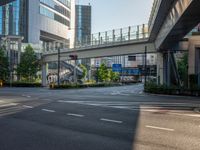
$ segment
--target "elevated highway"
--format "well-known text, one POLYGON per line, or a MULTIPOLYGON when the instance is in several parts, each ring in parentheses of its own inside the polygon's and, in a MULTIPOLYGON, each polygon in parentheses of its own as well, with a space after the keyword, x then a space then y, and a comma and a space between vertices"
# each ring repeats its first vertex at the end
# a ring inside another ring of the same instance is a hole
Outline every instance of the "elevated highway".
POLYGON ((197 26, 200 21, 200 1, 198 0, 156 0, 153 7, 151 17, 149 23, 150 36, 149 40, 155 42, 156 49, 161 50, 173 49, 174 46, 188 33, 196 26, 197 26))

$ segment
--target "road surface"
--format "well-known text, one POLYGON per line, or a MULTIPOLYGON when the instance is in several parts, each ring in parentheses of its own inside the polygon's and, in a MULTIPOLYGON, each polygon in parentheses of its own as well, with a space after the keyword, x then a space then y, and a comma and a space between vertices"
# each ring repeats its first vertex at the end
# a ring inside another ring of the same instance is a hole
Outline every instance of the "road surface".
POLYGON ((50 90, 46 88, 4 88, 0 89, 0 150, 200 150, 200 114, 194 109, 200 107, 200 98, 154 95, 149 95, 142 92, 143 85, 139 85, 104 88, 93 88, 73 90, 50 90))

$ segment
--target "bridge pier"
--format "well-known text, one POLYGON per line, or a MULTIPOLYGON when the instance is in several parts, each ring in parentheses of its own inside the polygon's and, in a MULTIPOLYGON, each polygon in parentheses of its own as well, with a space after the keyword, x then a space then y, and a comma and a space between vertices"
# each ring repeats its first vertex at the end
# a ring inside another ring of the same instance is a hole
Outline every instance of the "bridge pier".
POLYGON ((200 31, 198 34, 189 38, 189 51, 188 51, 189 53, 188 66, 189 64, 188 69, 188 73, 190 78, 189 81, 190 81, 189 83, 189 87, 196 86, 198 86, 200 89, 200 31), (194 78, 194 79, 191 78, 195 77, 194 78), (192 81, 193 80, 195 81, 192 81))
POLYGON ((164 63, 163 65, 164 61, 164 57, 163 53, 159 53, 161 52, 157 53, 157 84, 160 85, 164 84, 164 72, 163 67, 164 63))
POLYGON ((168 51, 166 52, 161 52, 157 54, 157 83, 161 85, 165 85, 169 87, 173 84, 180 86, 180 79, 177 68, 173 52, 172 51, 168 51))
POLYGON ((48 63, 43 63, 42 66, 42 85, 43 87, 47 86, 47 77, 48 67, 48 63))

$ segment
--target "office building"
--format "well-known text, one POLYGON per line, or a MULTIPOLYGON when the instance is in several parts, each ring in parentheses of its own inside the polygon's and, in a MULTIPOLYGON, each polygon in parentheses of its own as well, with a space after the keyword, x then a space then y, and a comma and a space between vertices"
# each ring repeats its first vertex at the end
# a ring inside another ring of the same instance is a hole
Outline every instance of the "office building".
POLYGON ((75 8, 76 12, 75 10, 76 17, 75 22, 76 29, 75 36, 76 45, 84 45, 90 43, 91 39, 91 6, 89 5, 76 5, 75 8))
POLYGON ((0 33, 1 37, 9 35, 10 36, 23 36, 23 43, 28 43, 42 45, 42 49, 46 51, 56 50, 59 47, 63 48, 64 47, 69 47, 70 44, 68 34, 70 28, 72 28, 74 19, 70 19, 74 17, 75 7, 74 0, 8 0, 1 4, 6 4, 1 6, 0 7, 0 33))

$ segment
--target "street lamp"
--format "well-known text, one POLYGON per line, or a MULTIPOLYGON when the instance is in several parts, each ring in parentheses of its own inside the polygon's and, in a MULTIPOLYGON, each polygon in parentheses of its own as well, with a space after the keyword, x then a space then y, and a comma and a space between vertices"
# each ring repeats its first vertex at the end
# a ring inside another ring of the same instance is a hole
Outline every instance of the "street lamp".
POLYGON ((58 77, 57 82, 58 80, 58 86, 60 86, 60 46, 58 49, 58 77))

